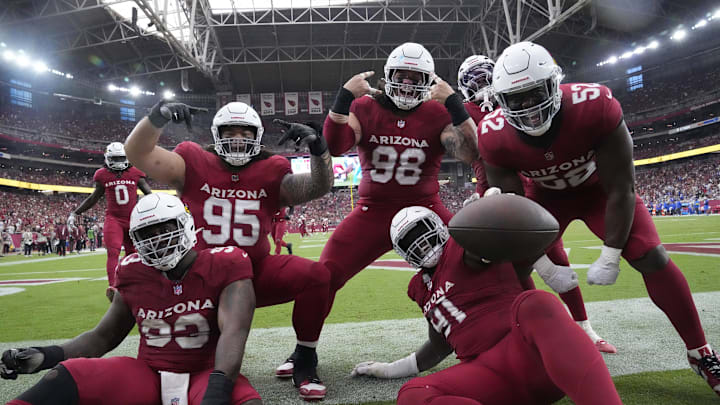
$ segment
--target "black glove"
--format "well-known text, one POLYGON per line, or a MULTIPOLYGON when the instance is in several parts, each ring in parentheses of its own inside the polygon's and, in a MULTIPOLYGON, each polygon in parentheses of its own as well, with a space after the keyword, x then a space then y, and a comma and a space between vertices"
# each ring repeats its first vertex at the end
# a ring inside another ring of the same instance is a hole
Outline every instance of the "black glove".
POLYGON ((229 379, 225 375, 222 371, 215 370, 210 374, 205 394, 200 405, 230 405, 234 383, 229 379))
MULTIPOLYGON (((311 154, 315 156, 321 156, 327 149, 327 144, 320 130, 304 124, 296 123, 291 123, 278 119, 274 119, 273 123, 286 129, 284 133, 277 145, 281 145, 290 140, 294 141, 296 146, 300 146, 303 143, 307 144, 311 154)), ((310 125, 316 126, 314 123, 310 125)))
POLYGON ((11 349, 4 351, 0 360, 0 378, 5 379, 16 379, 18 374, 30 374, 53 367, 63 360, 64 356, 62 349, 57 346, 49 346, 47 347, 38 347, 11 349))
POLYGON ((204 110, 181 103, 175 102, 166 102, 165 100, 161 100, 151 108, 148 118, 152 124, 154 126, 159 129, 163 128, 169 121, 173 121, 175 123, 185 122, 189 131, 192 129, 192 115, 193 115, 204 110))

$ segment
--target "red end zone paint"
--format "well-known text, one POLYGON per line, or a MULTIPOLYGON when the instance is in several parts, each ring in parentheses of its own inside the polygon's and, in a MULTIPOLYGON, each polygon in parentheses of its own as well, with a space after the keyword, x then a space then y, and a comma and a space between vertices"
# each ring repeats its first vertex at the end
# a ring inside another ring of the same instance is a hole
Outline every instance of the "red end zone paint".
POLYGON ((688 242, 686 243, 664 243, 663 245, 667 251, 675 253, 691 253, 701 255, 705 255, 720 256, 720 243, 714 242, 710 243, 704 242, 688 242))

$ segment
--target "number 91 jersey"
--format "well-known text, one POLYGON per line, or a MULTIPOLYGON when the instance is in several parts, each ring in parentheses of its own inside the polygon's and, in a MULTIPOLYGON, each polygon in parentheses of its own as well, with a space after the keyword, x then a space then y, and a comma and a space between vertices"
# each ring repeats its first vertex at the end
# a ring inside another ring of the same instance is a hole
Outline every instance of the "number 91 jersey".
POLYGON ((220 333, 217 318, 220 294, 228 285, 238 280, 251 279, 253 275, 251 263, 244 251, 235 247, 220 247, 201 251, 181 282, 174 282, 168 279, 159 271, 143 264, 136 253, 125 257, 117 268, 117 288, 136 321, 141 337, 137 359, 144 361, 153 369, 180 373, 194 372, 213 368, 215 350, 220 333))
POLYGON ((437 178, 444 150, 439 136, 445 127, 451 123, 450 116, 444 106, 434 101, 425 101, 406 116, 399 116, 384 108, 373 97, 365 96, 354 100, 351 106, 351 111, 360 123, 362 134, 358 149, 362 172, 362 178, 359 188, 359 194, 363 202, 399 202, 405 204, 409 201, 419 201, 435 195, 439 190, 437 178))
POLYGON ((620 105, 607 87, 598 84, 582 83, 560 84, 562 94, 561 109, 554 118, 551 129, 542 136, 534 137, 521 133, 506 122, 500 108, 487 115, 478 125, 478 148, 483 159, 491 165, 515 170, 532 181, 526 193, 563 191, 568 192, 579 191, 598 184, 599 178, 596 172, 595 149, 622 121, 623 115, 620 105))
POLYGON ((237 170, 230 169, 216 154, 206 151, 194 142, 182 142, 174 150, 185 160, 185 179, 181 199, 188 207, 193 216, 198 234, 197 251, 208 247, 232 245, 242 247, 255 262, 268 255, 270 247, 267 236, 271 229, 271 221, 275 213, 280 209, 279 202, 280 186, 285 175, 292 173, 289 162, 286 158, 276 155, 254 161, 237 170))
POLYGON ((94 175, 93 181, 102 183, 105 190, 106 210, 106 214, 122 220, 129 221, 131 212, 137 201, 137 184, 140 179, 146 177, 146 174, 131 165, 128 169, 118 172, 110 170, 104 167, 97 170, 94 175))

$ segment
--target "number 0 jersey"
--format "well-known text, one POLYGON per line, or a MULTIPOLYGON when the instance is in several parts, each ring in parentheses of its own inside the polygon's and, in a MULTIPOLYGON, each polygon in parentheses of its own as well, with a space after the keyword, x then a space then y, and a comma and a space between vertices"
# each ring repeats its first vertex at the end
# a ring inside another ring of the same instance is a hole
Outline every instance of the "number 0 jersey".
POLYGON ((255 263, 269 254, 270 246, 267 236, 271 230, 271 221, 275 213, 280 209, 279 200, 280 186, 285 175, 292 173, 289 161, 283 157, 274 155, 266 159, 253 161, 236 171, 229 169, 219 156, 205 150, 193 142, 182 142, 174 150, 185 160, 185 181, 181 198, 188 207, 195 221, 196 229, 202 229, 198 234, 197 250, 209 247, 232 245, 241 247, 248 253, 255 263))
POLYGON ((500 108, 489 114, 478 124, 478 148, 483 159, 491 165, 514 170, 533 181, 527 192, 568 191, 582 192, 583 188, 598 184, 599 179, 596 172, 595 149, 607 135, 617 128, 623 118, 622 110, 617 100, 613 98, 610 89, 598 84, 574 83, 559 85, 562 92, 561 109, 554 118, 551 129, 542 136, 534 137, 521 133, 505 121, 500 108))
POLYGON ((447 243, 434 273, 417 272, 411 280, 408 287, 408 296, 419 305, 425 316, 439 334, 444 335, 460 360, 469 359, 491 348, 511 330, 511 304, 523 290, 510 263, 493 264, 479 269, 466 266, 463 261, 463 250, 451 237, 447 243))
POLYGON ((137 184, 140 179, 146 177, 146 174, 137 168, 131 166, 127 169, 120 172, 110 170, 105 167, 99 169, 94 173, 93 181, 102 183, 105 190, 106 210, 106 214, 129 223, 131 212, 137 201, 137 184))
POLYGON ((408 115, 400 116, 384 108, 373 97, 365 96, 354 100, 350 110, 357 118, 361 127, 362 137, 358 145, 358 150, 362 171, 362 178, 359 188, 360 202, 400 202, 405 205, 411 202, 423 200, 433 196, 439 192, 438 175, 444 150, 439 137, 444 128, 452 122, 445 107, 434 101, 423 102, 408 115))
POLYGON ((217 317, 220 296, 225 287, 238 280, 251 279, 253 275, 251 263, 245 251, 234 247, 220 247, 199 251, 196 259, 180 283, 168 279, 159 271, 142 263, 136 253, 125 257, 118 266, 116 286, 135 319, 141 335, 137 359, 145 361, 152 369, 182 373, 189 373, 213 368, 216 345, 220 334, 217 317))

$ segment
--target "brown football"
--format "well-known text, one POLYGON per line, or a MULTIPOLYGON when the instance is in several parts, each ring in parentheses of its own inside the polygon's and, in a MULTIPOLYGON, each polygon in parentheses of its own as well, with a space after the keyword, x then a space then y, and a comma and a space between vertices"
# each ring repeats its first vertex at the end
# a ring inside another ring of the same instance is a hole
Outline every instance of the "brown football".
POLYGON ((521 196, 510 194, 501 194, 481 198, 460 210, 449 222, 449 232, 455 241, 469 252, 491 261, 520 261, 534 259, 540 256, 556 237, 559 229, 558 221, 545 209, 534 201, 521 196))

